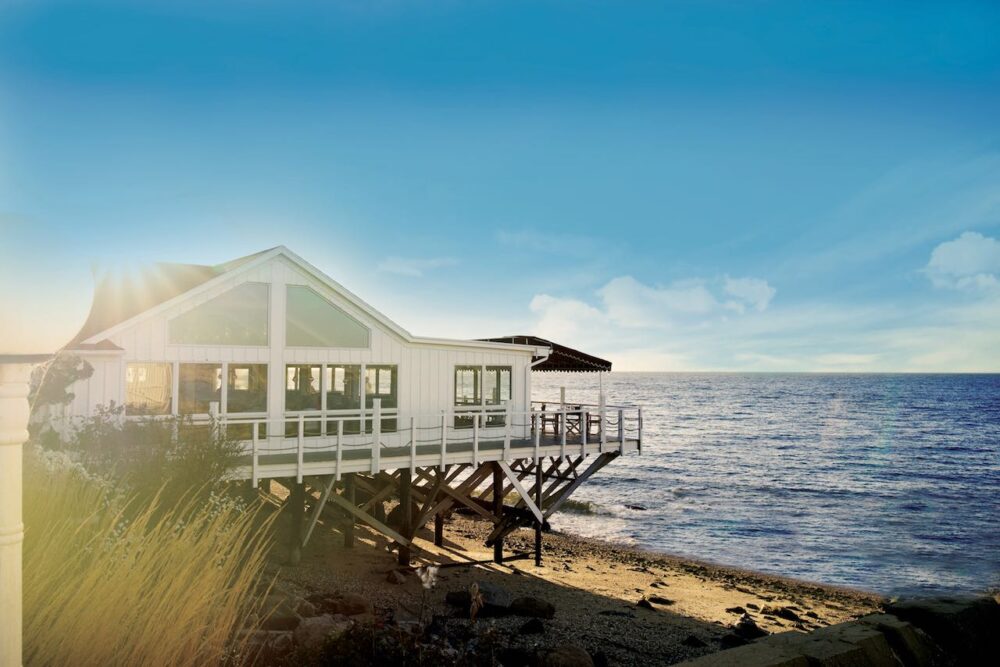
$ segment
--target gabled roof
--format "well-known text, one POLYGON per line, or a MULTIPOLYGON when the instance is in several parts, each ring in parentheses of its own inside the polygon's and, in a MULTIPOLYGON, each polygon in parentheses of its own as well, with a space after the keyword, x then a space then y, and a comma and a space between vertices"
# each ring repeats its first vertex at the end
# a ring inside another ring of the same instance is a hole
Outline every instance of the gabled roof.
POLYGON ((104 349, 113 344, 106 339, 118 331, 207 289, 235 273, 249 270, 280 255, 284 257, 344 299, 350 302, 383 328, 409 343, 437 346, 453 346, 477 348, 529 351, 536 355, 543 354, 546 350, 533 345, 512 344, 499 341, 477 341, 416 337, 283 245, 213 266, 186 264, 155 264, 130 277, 105 277, 96 288, 90 316, 66 349, 83 350, 99 348, 104 349))
POLYGON ((548 347, 551 351, 547 359, 532 368, 533 370, 540 371, 589 372, 611 371, 612 367, 611 362, 563 345, 558 344, 540 337, 527 335, 516 335, 503 337, 486 339, 487 341, 548 347))
POLYGON ((83 342, 178 296, 182 295, 214 278, 239 267, 268 251, 263 251, 214 266, 176 263, 157 263, 143 267, 134 274, 117 276, 108 274, 100 278, 96 287, 89 315, 81 329, 68 345, 67 349, 109 349, 110 341, 83 342))

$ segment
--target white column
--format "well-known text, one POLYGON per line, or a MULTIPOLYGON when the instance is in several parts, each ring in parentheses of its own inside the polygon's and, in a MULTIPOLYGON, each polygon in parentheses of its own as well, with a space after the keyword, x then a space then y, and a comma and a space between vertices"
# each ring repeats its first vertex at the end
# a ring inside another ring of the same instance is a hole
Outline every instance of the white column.
POLYGON ((22 521, 22 447, 28 436, 27 427, 29 417, 28 386, 32 365, 25 363, 0 363, 0 665, 20 665, 22 661, 22 548, 24 532, 22 521))

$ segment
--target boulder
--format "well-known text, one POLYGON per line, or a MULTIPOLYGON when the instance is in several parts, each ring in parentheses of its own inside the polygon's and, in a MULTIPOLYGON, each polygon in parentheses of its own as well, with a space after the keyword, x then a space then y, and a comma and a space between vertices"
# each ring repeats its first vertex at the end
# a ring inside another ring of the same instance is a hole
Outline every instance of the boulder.
POLYGON ((577 646, 568 644, 563 644, 547 650, 540 652, 538 663, 540 667, 594 667, 594 663, 589 653, 583 649, 577 646))
POLYGON ((389 571, 386 577, 386 582, 398 585, 405 583, 406 580, 404 574, 398 570, 393 570, 389 571))
POLYGON ((760 628, 752 618, 747 614, 743 614, 734 626, 734 633, 738 636, 746 640, 751 640, 768 635, 768 632, 760 628))
POLYGON ((673 605, 675 603, 674 600, 668 599, 664 597, 655 595, 648 596, 649 601, 653 603, 665 606, 673 605))
POLYGON ((548 619, 554 618, 555 612, 555 607, 547 601, 534 597, 526 596, 515 598, 511 603, 509 609, 510 613, 519 616, 548 619))
POLYGON ((959 664, 992 664, 997 660, 996 637, 1000 622, 1000 605, 992 596, 976 599, 959 599, 949 598, 902 600, 886 606, 886 612, 918 628, 929 636, 951 657, 959 664))
POLYGON ((268 631, 292 631, 297 628, 301 621, 300 616, 293 614, 286 615, 284 614, 272 614, 265 619, 261 626, 262 629, 268 631))
POLYGON ((374 612, 372 604, 364 597, 360 595, 352 593, 347 593, 335 601, 335 604, 332 613, 347 616, 353 616, 371 614, 374 612))
MULTIPOLYGON (((511 613, 512 596, 505 588, 489 582, 481 581, 477 582, 484 606, 478 612, 478 616, 503 616, 511 613)), ((448 591, 445 597, 446 604, 460 608, 464 614, 468 614, 471 604, 471 595, 468 590, 448 591)))
POLYGON ((311 617, 303 620, 295 630, 294 637, 300 648, 308 652, 321 650, 326 642, 338 637, 349 629, 353 623, 350 619, 340 616, 325 614, 320 616, 311 617))
POLYGON ((298 615, 302 617, 307 617, 316 616, 318 613, 316 606, 307 600, 299 600, 295 610, 298 615))

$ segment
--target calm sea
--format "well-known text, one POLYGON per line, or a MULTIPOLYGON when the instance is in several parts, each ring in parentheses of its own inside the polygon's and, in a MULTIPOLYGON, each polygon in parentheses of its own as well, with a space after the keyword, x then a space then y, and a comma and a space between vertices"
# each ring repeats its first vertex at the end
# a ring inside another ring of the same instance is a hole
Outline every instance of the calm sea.
MULTIPOLYGON (((603 380, 609 403, 630 403, 644 406, 644 447, 642 455, 622 457, 600 472, 573 497, 589 503, 589 508, 557 514, 552 523, 559 530, 634 544, 657 551, 783 575, 877 591, 885 595, 972 592, 1000 584, 1000 375, 792 374, 734 374, 612 373, 603 380), (625 508, 625 504, 645 506, 645 511, 625 508)), ((558 399, 560 385, 567 387, 567 401, 596 402, 599 378, 594 374, 536 374, 533 379, 534 399, 558 399)))

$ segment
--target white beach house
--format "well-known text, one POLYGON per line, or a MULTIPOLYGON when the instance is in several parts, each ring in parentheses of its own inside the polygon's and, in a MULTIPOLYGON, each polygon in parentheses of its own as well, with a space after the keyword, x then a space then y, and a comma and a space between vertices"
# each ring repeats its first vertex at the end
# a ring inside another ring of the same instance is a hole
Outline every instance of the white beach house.
MULTIPOLYGON (((616 455, 640 448, 641 413, 635 408, 605 406, 597 396, 593 405, 532 405, 531 376, 533 370, 611 370, 608 362, 528 335, 488 340, 449 340, 414 336, 287 248, 278 247, 216 266, 160 264, 135 276, 104 280, 98 287, 90 317, 66 350, 80 356, 94 368, 93 375, 71 387, 74 399, 65 409, 64 426, 109 404, 124 405, 126 419, 183 414, 246 442, 247 457, 234 475, 254 481, 270 478, 312 480, 330 496, 343 475, 362 473, 372 479, 385 471, 404 470, 421 475, 435 467, 440 475, 459 466, 473 471, 495 461, 541 523, 541 511, 520 482, 529 474, 543 474, 540 463, 545 457, 576 462, 573 475, 585 457, 597 455, 603 465, 616 455)), ((469 500, 469 490, 454 495, 469 500)))

